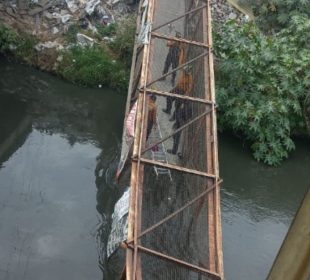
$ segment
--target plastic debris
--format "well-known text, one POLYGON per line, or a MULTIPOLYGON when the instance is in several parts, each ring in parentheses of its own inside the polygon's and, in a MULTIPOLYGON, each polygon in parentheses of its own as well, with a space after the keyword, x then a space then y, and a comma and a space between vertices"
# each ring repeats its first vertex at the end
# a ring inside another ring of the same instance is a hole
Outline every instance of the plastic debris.
POLYGON ((77 33, 77 41, 79 45, 84 46, 93 46, 93 45, 95 41, 94 39, 81 33, 77 33))
POLYGON ((128 225, 129 200, 130 194, 130 188, 127 188, 127 189, 122 196, 116 203, 114 208, 114 212, 112 216, 112 223, 111 232, 109 236, 107 247, 107 257, 109 258, 116 250, 119 247, 120 243, 127 239, 128 225))

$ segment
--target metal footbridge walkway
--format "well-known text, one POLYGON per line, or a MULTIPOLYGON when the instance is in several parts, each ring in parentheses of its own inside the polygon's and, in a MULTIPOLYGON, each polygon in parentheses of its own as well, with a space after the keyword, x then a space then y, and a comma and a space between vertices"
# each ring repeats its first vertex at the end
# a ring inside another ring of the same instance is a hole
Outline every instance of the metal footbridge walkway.
POLYGON ((126 251, 126 263, 123 278, 128 280, 141 279, 151 280, 156 279, 223 279, 223 267, 220 201, 215 94, 214 83, 210 0, 141 0, 137 20, 137 28, 128 97, 124 135, 130 162, 130 196, 128 222, 128 235, 125 243, 126 251), (157 121, 153 126, 148 140, 147 135, 150 123, 150 96, 156 96, 157 121), (163 111, 168 105, 169 101, 173 104, 171 110, 163 111))

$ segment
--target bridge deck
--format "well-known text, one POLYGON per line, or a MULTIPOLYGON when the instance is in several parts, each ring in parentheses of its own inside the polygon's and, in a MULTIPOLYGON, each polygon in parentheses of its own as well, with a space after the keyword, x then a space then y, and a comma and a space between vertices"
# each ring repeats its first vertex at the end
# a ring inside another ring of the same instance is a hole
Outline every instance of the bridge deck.
POLYGON ((130 185, 131 189, 126 260, 126 279, 223 279, 219 185, 216 119, 214 85, 212 46, 210 1, 198 0, 147 0, 141 1, 137 23, 137 38, 136 42, 129 90, 127 112, 136 102, 137 110, 135 125, 130 185), (166 42, 174 42, 183 55, 183 59, 178 59, 178 66, 170 69, 163 80, 163 71, 169 48, 166 42), (148 139, 147 132, 149 113, 149 94, 156 95, 157 120, 148 139), (163 112, 169 97, 173 97, 174 104, 170 115, 163 112), (179 142, 176 154, 167 153, 167 149, 171 149, 174 142, 179 142), (181 91, 178 82, 187 75, 181 91), (176 113, 176 121, 170 121, 174 109, 176 113), (175 71, 175 83, 172 78, 175 71))

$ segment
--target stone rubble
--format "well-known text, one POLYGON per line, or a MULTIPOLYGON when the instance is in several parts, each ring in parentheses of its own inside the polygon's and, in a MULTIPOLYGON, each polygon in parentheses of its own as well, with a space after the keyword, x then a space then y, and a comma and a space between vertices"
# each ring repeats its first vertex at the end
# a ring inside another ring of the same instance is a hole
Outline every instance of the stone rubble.
POLYGON ((228 20, 236 20, 240 22, 247 20, 247 16, 237 10, 228 3, 227 0, 211 0, 211 5, 213 21, 217 22, 218 23, 223 23, 227 21, 228 20))
POLYGON ((94 39, 81 33, 77 33, 76 38, 77 36, 77 41, 78 45, 82 46, 83 47, 88 46, 92 47, 94 45, 95 41, 94 39))
MULTIPOLYGON (((83 29, 90 29, 93 33, 97 32, 96 25, 107 25, 118 20, 137 7, 138 0, 27 0, 23 1, 15 0, 0 1, 0 22, 2 21, 9 25, 19 28, 24 31, 27 30, 32 31, 40 40, 44 38, 52 39, 56 36, 61 36, 65 34, 71 24, 80 24, 83 29)), ((245 16, 228 4, 226 0, 211 0, 213 16, 213 20, 220 23, 230 19, 243 20, 245 16)))
MULTIPOLYGON (((105 26, 120 20, 129 13, 134 11, 137 7, 139 0, 26 0, 22 1, 18 0, 7 0, 5 1, 0 1, 0 24, 4 23, 16 30, 33 34, 37 38, 39 42, 35 47, 38 53, 41 53, 70 48, 73 44, 66 41, 66 35, 71 25, 75 25, 79 27, 79 32, 76 36, 77 42, 80 46, 91 46, 96 42, 90 35, 98 33, 97 26, 105 26)), ((213 20, 220 23, 233 19, 239 21, 243 21, 246 17, 241 13, 228 4, 226 0, 211 0, 213 20)), ((113 41, 113 37, 105 37, 101 41, 109 42, 113 41)), ((47 53, 43 60, 47 62, 47 53)), ((55 60, 59 54, 55 54, 55 60)))
POLYGON ((130 0, 122 0, 117 3, 110 3, 110 0, 26 0, 21 2, 17 0, 0 1, 0 23, 3 22, 15 28, 25 31, 34 32, 40 41, 44 37, 48 37, 49 33, 53 35, 57 34, 58 36, 62 35, 67 31, 69 26, 73 24, 79 24, 80 21, 88 22, 88 28, 95 32, 96 32, 95 26, 98 24, 101 25, 107 25, 113 23, 130 11, 133 11, 134 7, 126 4, 130 0), (18 3, 23 3, 22 5, 18 3))

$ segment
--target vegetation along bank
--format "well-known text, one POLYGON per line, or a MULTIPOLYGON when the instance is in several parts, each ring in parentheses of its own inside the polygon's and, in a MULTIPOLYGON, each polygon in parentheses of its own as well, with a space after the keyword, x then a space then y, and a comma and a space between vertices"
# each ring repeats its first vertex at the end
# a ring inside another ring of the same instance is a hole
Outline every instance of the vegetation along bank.
MULTIPOLYGON (((310 15, 310 2, 301 0, 296 1, 264 0, 258 2, 253 0, 229 0, 244 11, 252 11, 250 16, 245 16, 222 0, 218 1, 211 1, 214 21, 214 42, 217 101, 219 105, 218 113, 220 130, 229 130, 249 144, 253 152, 254 158, 269 165, 279 165, 295 149, 294 136, 309 137, 310 131, 310 15)), ((95 87, 108 86, 122 92, 126 92, 128 82, 135 29, 135 15, 138 1, 114 1, 106 0, 85 2, 81 0, 26 1, 23 7, 19 7, 20 1, 12 1, 0 5, 0 51, 26 63, 54 73, 76 84, 95 87)))

